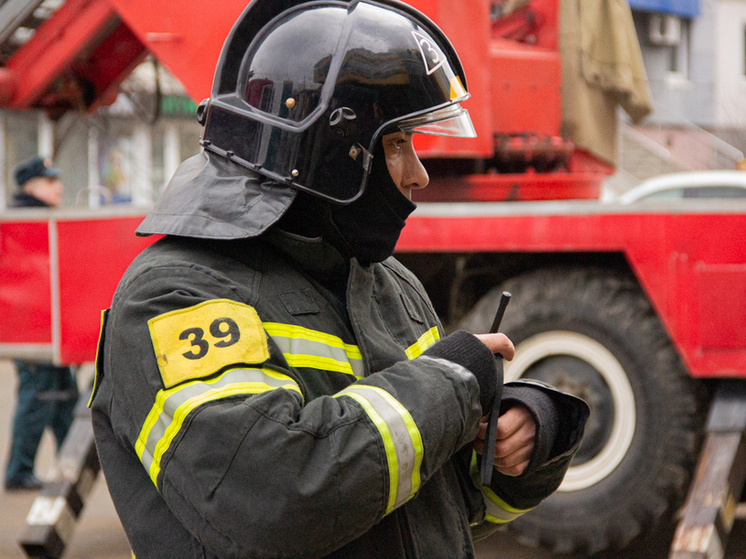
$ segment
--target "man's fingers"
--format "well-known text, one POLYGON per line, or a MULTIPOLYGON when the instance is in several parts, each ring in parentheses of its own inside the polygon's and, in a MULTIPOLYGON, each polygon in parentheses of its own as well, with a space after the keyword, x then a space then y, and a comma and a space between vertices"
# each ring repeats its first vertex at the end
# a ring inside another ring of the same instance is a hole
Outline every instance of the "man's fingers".
MULTIPOLYGON (((500 473, 510 476, 516 476, 521 474, 528 466, 533 449, 533 443, 516 448, 518 449, 506 456, 498 456, 496 451, 494 462, 494 466, 500 473)), ((478 439, 474 441, 474 447, 477 453, 483 454, 484 444, 483 440, 478 439)))
POLYGON ((515 353, 515 349, 513 343, 508 337, 501 333, 495 333, 491 334, 478 334, 475 336, 490 349, 495 354, 499 353, 503 358, 509 361, 513 359, 515 353))
POLYGON ((521 449, 521 450, 508 457, 500 458, 501 459, 496 458, 494 462, 495 468, 502 474, 510 476, 517 476, 523 473, 529 465, 531 453, 530 450, 521 449))
POLYGON ((498 439, 495 444, 495 457, 508 457, 520 449, 524 448, 528 448, 529 452, 533 449, 535 440, 534 431, 524 428, 505 439, 498 439))
POLYGON ((503 414, 499 417, 497 425, 497 437, 498 441, 506 439, 523 430, 523 436, 532 438, 535 434, 535 424, 533 418, 528 409, 521 405, 517 405, 510 408, 503 414))

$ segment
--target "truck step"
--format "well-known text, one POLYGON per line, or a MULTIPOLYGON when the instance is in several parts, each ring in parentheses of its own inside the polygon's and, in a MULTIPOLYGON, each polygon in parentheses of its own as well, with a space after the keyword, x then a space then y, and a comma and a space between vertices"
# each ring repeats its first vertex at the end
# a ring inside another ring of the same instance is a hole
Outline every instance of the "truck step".
POLYGON ((723 559, 725 548, 737 514, 738 504, 746 477, 746 441, 744 437, 746 426, 746 381, 726 380, 719 384, 711 407, 706 430, 706 437, 692 484, 670 550, 669 559, 723 559))

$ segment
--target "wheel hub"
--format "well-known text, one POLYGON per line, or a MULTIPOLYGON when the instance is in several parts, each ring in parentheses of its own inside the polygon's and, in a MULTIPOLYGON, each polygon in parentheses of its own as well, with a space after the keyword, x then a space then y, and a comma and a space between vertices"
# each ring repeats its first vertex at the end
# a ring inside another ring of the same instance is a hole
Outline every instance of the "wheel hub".
POLYGON ((625 456, 634 436, 636 422, 635 397, 624 370, 614 355, 599 342, 587 336, 572 331, 550 331, 535 335, 517 345, 515 359, 505 366, 505 382, 523 377, 529 377, 544 381, 565 391, 582 398, 590 405, 591 413, 586 428, 583 444, 571 466, 559 491, 576 491, 590 487, 608 476, 619 464, 625 456))

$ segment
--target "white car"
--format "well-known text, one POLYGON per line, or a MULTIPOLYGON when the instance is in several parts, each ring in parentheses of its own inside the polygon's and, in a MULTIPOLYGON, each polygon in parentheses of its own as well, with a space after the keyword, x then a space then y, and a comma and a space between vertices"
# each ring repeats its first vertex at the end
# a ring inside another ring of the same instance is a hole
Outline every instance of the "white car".
POLYGON ((613 202, 622 204, 641 203, 663 200, 682 199, 723 199, 746 198, 746 171, 730 170, 717 170, 715 171, 698 171, 674 173, 659 176, 647 180, 617 197, 613 202))

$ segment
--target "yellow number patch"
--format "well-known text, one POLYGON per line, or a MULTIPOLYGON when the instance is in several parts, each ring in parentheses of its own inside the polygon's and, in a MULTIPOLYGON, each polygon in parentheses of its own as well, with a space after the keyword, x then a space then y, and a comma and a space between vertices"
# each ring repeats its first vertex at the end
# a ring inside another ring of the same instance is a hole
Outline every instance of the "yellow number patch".
POLYGON ((213 374, 226 366, 237 363, 260 364, 270 358, 266 337, 261 321, 253 307, 238 302, 225 299, 218 299, 204 302, 194 306, 177 310, 152 318, 148 323, 157 361, 165 388, 169 388, 187 380, 200 378, 213 374))

